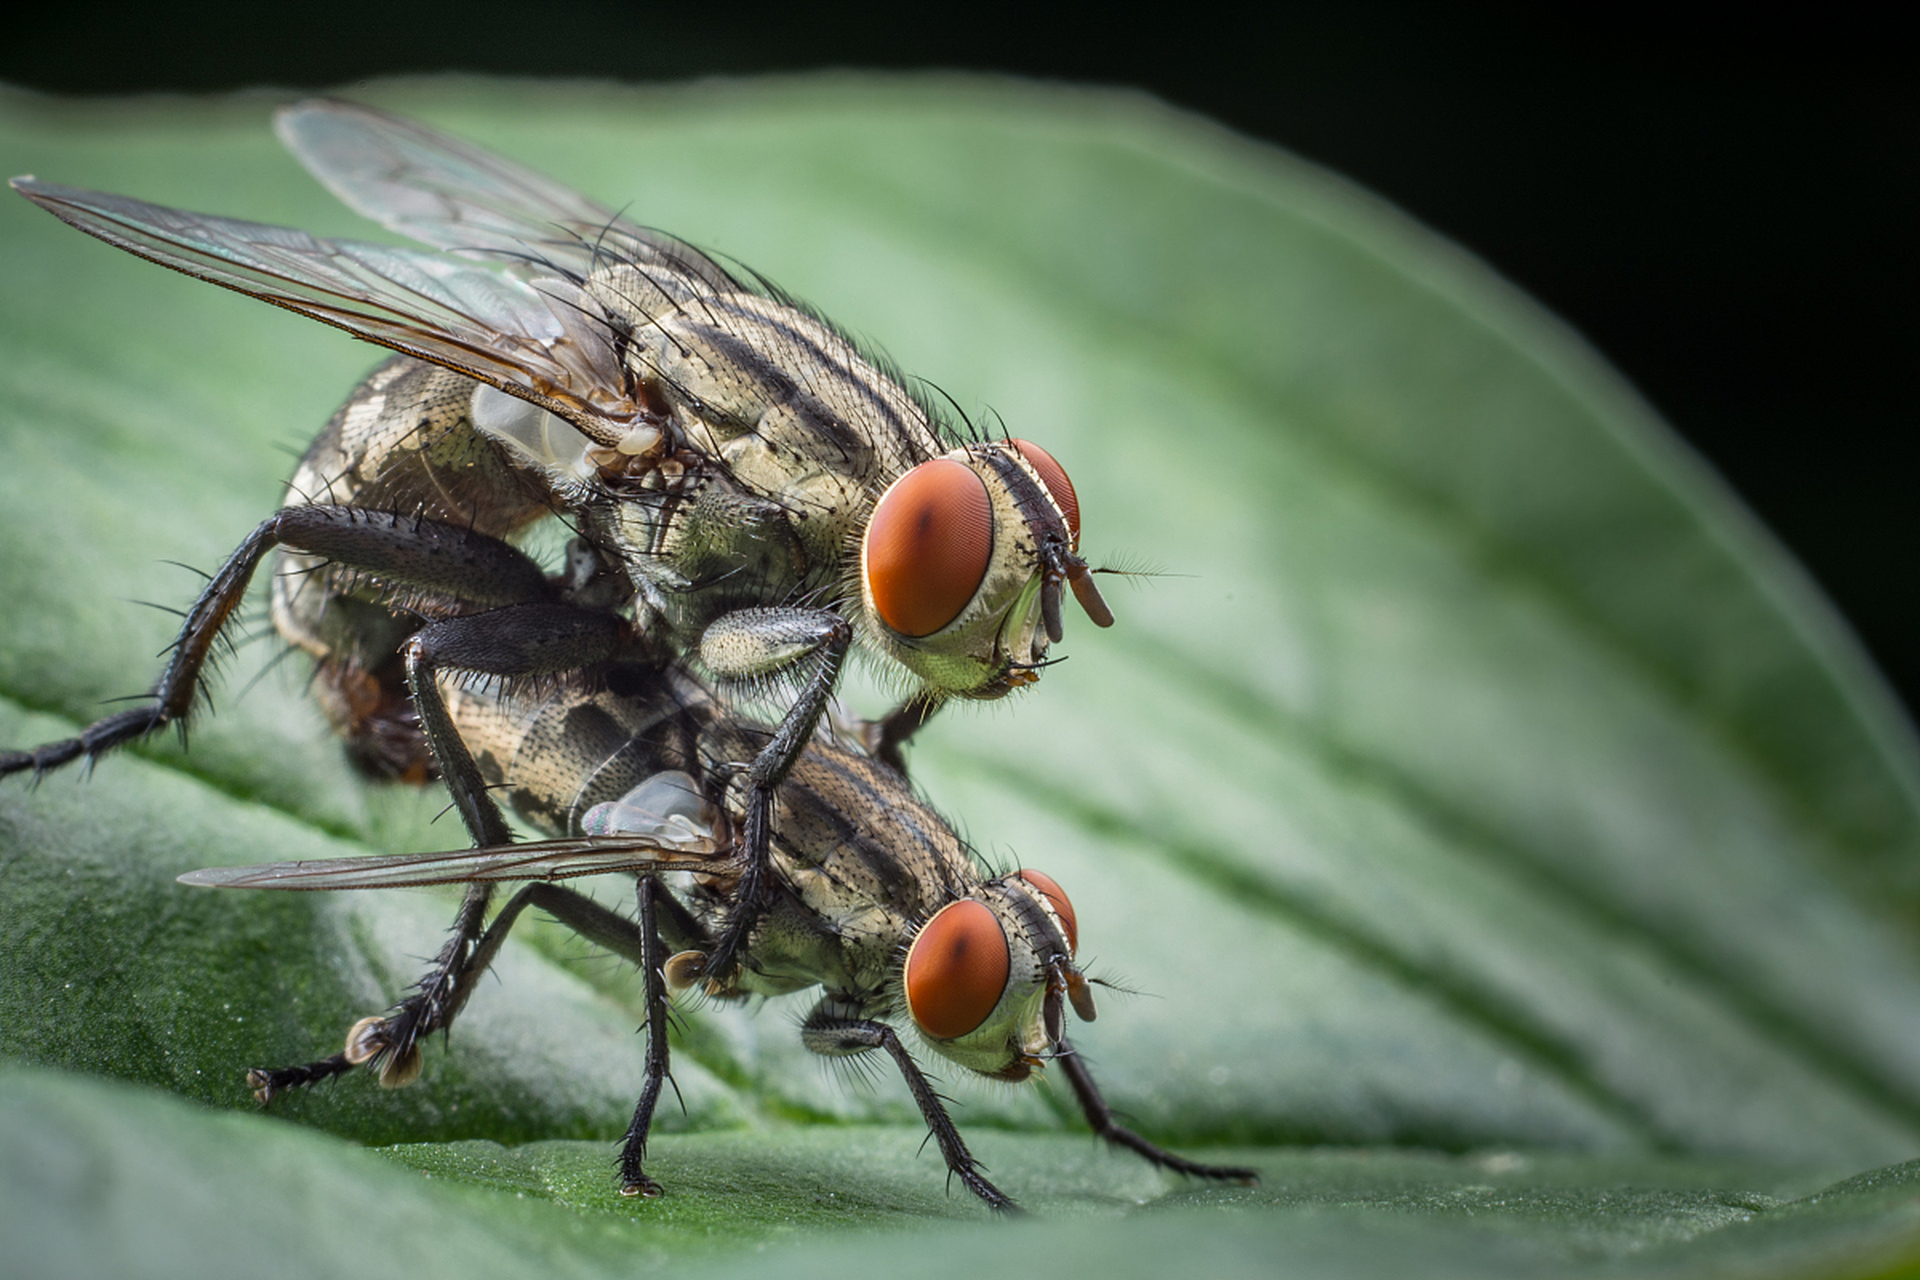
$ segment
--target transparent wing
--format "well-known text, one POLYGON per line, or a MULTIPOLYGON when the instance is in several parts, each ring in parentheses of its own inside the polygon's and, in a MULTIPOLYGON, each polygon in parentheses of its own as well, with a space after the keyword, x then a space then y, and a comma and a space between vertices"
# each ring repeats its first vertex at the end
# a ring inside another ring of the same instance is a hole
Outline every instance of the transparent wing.
POLYGON ((576 282, 558 274, 514 273, 413 250, 317 237, 299 230, 177 210, 125 197, 50 184, 25 176, 12 181, 13 188, 75 228, 151 261, 341 328, 372 342, 449 367, 563 416, 601 443, 617 442, 641 412, 615 347, 615 332, 598 303, 576 282))
POLYGON ((711 258, 676 238, 628 222, 612 210, 505 158, 408 120, 355 103, 316 98, 281 109, 276 118, 277 132, 294 156, 341 201, 360 214, 402 235, 458 254, 543 262, 567 268, 580 277, 608 258, 641 267, 671 297, 739 291, 738 282, 711 258))
POLYGON ((677 871, 721 873, 734 870, 729 856, 710 839, 669 842, 629 836, 559 839, 460 851, 285 862, 198 870, 178 877, 179 883, 205 887, 269 889, 308 891, 422 886, 455 883, 562 880, 611 873, 647 874, 677 871))

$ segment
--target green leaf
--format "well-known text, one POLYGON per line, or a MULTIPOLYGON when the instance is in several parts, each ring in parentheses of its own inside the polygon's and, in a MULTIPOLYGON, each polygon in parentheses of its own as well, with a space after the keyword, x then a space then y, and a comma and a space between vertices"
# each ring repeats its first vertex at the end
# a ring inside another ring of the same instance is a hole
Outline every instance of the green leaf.
POLYGON ((978 1210, 941 1194, 905 1130, 815 1126, 767 1135, 705 1134, 659 1141, 653 1167, 674 1182, 668 1196, 636 1206, 611 1191, 601 1144, 543 1142, 512 1148, 479 1141, 368 1152, 253 1115, 215 1114, 119 1085, 0 1067, 0 1219, 15 1271, 49 1280, 107 1275, 226 1277, 500 1276, 611 1277, 660 1272, 699 1276, 977 1275, 984 1256, 1015 1256, 1034 1273, 1499 1277, 1553 1275, 1883 1276, 1920 1259, 1920 1164, 1811 1191, 1785 1177, 1663 1159, 1322 1151, 1268 1155, 1265 1188, 1182 1191, 1156 1198, 1080 1138, 988 1133, 979 1146, 997 1167, 1038 1163, 1051 1172, 1025 1189, 1036 1218, 1013 1223, 957 1222, 978 1210), (1105 1195, 1088 1189, 1104 1176, 1115 1183, 1105 1195))
MULTIPOLYGON (((1065 661, 1017 703, 942 716, 915 747, 916 777, 983 850, 1048 870, 1072 893, 1091 970, 1115 982, 1081 1039, 1112 1101, 1157 1140, 1263 1168, 1261 1191, 1188 1186, 1092 1148, 1064 1091, 943 1082, 998 1181, 1047 1220, 1008 1228, 951 1194, 898 1081, 835 1076, 798 1048, 791 1007, 690 1012, 656 1164, 669 1196, 639 1205, 611 1195, 611 1152, 639 1087, 634 977, 552 927, 527 929, 413 1088, 388 1094, 354 1077, 277 1107, 253 1117, 241 1070, 320 1056, 410 983, 452 914, 436 894, 253 895, 185 890, 172 877, 203 865, 461 844, 434 797, 366 788, 350 775, 288 663, 269 670, 272 644, 243 646, 189 753, 160 742, 80 774, 0 783, 0 1052, 25 1064, 0 1087, 9 1214, 47 1247, 40 1273, 214 1274, 296 1257, 314 1274, 568 1273, 698 1263, 722 1270, 974 1266, 988 1241, 1119 1273, 1269 1268, 1280 1250, 1327 1274, 1725 1269, 1734 1275, 1863 1272, 1920 1254, 1908 1167, 1805 1197, 1841 1178, 1920 1157, 1920 774, 1909 729, 1839 623, 1763 532, 1580 342, 1470 259, 1334 177, 1138 99, 979 81, 821 79, 652 91, 454 81, 377 87, 375 100, 524 159, 610 204, 761 269, 947 391, 973 416, 1043 443, 1073 474, 1094 561, 1164 570, 1119 590, 1111 632, 1069 618, 1065 661), (926 1218, 957 1218, 944 1256, 919 1233, 926 1218)), ((268 510, 297 452, 377 355, 330 330, 137 262, 10 200, 0 204, 0 600, 0 743, 60 738, 150 681, 175 620, 199 580, 268 510)), ((375 235, 313 185, 271 139, 266 98, 80 104, 0 97, 0 153, 10 171, 332 234, 375 235)))

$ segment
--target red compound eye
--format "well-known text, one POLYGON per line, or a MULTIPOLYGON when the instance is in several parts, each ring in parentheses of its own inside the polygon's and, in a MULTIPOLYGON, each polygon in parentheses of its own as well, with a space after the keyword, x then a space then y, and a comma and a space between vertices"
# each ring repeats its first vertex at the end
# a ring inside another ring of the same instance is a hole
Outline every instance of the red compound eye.
POLYGON ((1017 874, 1041 893, 1053 907, 1064 928, 1070 954, 1077 953, 1077 921, 1072 905, 1060 885, 1048 875, 1031 869, 1024 869, 1017 874))
POLYGON ((1029 441, 1014 439, 1008 442, 1034 469, 1062 511, 1073 543, 1077 547, 1080 530, 1080 518, 1076 493, 1063 467, 1045 450, 1029 441))
POLYGON ((905 967, 906 998, 913 1020, 930 1038, 952 1040, 974 1031, 987 1019, 1005 991, 1012 961, 1004 932, 992 911, 976 899, 963 899, 940 910, 923 928, 909 950, 905 967))
POLYGON ((882 621, 895 632, 914 638, 928 636, 950 624, 974 597, 985 576, 993 549, 993 510, 985 485, 973 471, 957 461, 942 459, 921 464, 896 481, 880 498, 866 531, 864 563, 868 589, 882 621))

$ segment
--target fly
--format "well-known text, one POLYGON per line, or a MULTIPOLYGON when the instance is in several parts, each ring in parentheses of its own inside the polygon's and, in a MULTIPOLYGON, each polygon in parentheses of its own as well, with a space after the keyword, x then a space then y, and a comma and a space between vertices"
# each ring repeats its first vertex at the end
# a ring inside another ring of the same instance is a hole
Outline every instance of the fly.
POLYGON ((488 785, 554 840, 452 852, 204 870, 180 878, 193 885, 301 890, 524 881, 439 988, 424 986, 392 1012, 356 1023, 340 1054, 303 1066, 248 1074, 263 1102, 286 1089, 369 1065, 388 1086, 409 1083, 420 1073, 419 1038, 450 1025, 521 912, 533 906, 638 965, 644 975, 648 1041, 645 1082, 619 1161, 625 1194, 660 1194, 642 1166, 653 1112, 668 1074, 667 992, 695 985, 722 1000, 823 989, 800 1029, 806 1048, 829 1057, 883 1052, 895 1062, 953 1174, 994 1210, 1015 1211, 1015 1203, 984 1176, 895 1022, 932 1053, 988 1078, 1019 1083, 1051 1063, 1065 1075, 1092 1128, 1108 1142, 1181 1174, 1228 1181, 1255 1182, 1253 1170, 1201 1164, 1168 1152, 1118 1124, 1065 1032, 1066 1009, 1089 1022, 1096 1014, 1090 986, 1075 962, 1078 920, 1056 881, 1033 869, 991 875, 896 770, 823 733, 809 742, 774 795, 767 903, 746 936, 743 964, 726 979, 708 976, 705 957, 738 916, 744 866, 739 841, 748 783, 732 765, 775 732, 732 714, 683 665, 637 658, 614 667, 596 690, 574 685, 541 691, 449 690, 446 707, 488 785), (555 881, 605 873, 637 878, 637 922, 555 881))
MULTIPOLYGON (((367 107, 321 99, 282 110, 277 130, 298 159, 348 206, 435 252, 337 240, 19 177, 15 189, 78 229, 162 265, 320 320, 399 353, 357 387, 301 461, 282 509, 244 540, 193 605, 149 703, 100 720, 73 739, 0 755, 0 774, 48 770, 188 721, 208 658, 263 558, 278 558, 271 613, 282 636, 317 659, 322 705, 363 765, 418 781, 455 772, 461 743, 415 699, 427 667, 508 680, 547 680, 615 663, 634 631, 724 682, 794 688, 790 710, 748 763, 741 821, 742 878, 732 922, 708 954, 712 976, 726 981, 762 903, 769 872, 771 799, 827 708, 849 650, 866 652, 908 692, 900 707, 869 730, 880 759, 899 765, 901 744, 945 698, 994 699, 1034 680, 1062 629, 1062 595, 1068 589, 1097 626, 1113 620, 1079 551, 1080 506, 1064 468, 1026 440, 968 438, 827 322, 756 279, 746 282, 705 254, 488 152, 367 107), (556 513, 581 537, 594 582, 558 596, 497 545, 556 513), (466 621, 455 642, 424 656, 415 642, 423 621, 466 621), (506 617, 538 600, 546 612, 506 617)), ((454 789, 478 845, 499 843, 466 798, 454 789)))

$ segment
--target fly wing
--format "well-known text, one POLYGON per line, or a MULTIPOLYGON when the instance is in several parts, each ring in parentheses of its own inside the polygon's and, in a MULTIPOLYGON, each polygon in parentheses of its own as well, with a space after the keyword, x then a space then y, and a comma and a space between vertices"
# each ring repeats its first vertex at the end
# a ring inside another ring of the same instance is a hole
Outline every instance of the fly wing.
POLYGON ((503 157, 408 120, 355 103, 316 98, 280 110, 275 122, 282 141, 310 173, 351 209, 397 233, 456 254, 541 262, 583 278, 596 266, 611 259, 639 266, 670 295, 678 297, 740 291, 740 284, 711 258, 676 238, 630 223, 612 210, 503 157))
POLYGON ((451 368, 558 414, 601 443, 617 442, 641 412, 617 353, 615 329, 583 286, 561 276, 514 273, 403 248, 317 237, 304 231, 173 209, 117 195, 82 190, 22 177, 12 187, 75 228, 151 261, 341 328, 370 341, 451 368))
POLYGON ((731 870, 730 858, 709 839, 673 843, 627 836, 551 840, 449 852, 283 862, 198 870, 178 877, 179 883, 205 887, 269 889, 309 891, 423 886, 456 883, 563 880, 610 873, 653 874, 674 871, 717 873, 731 870))

